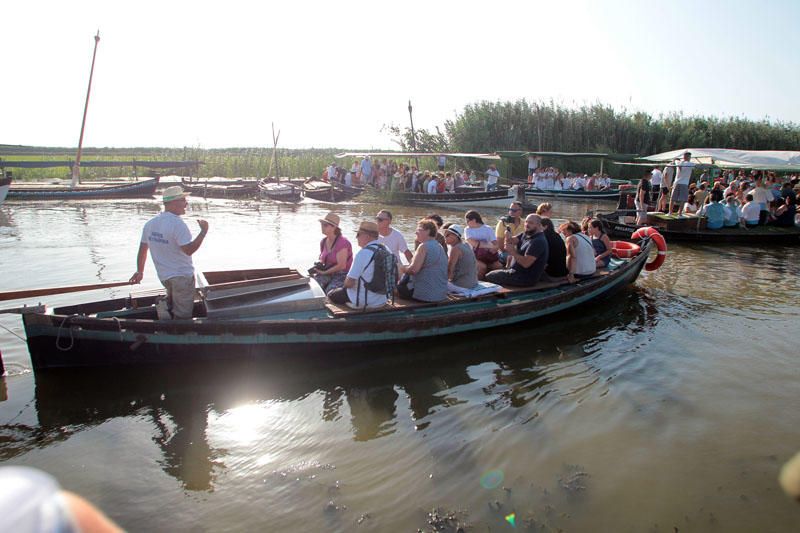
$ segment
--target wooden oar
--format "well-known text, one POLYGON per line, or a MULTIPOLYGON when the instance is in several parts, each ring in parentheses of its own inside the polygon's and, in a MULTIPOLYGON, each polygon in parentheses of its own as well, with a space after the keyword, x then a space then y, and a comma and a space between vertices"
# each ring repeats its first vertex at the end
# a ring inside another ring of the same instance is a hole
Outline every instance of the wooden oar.
POLYGON ((0 292, 0 301, 4 301, 50 295, 84 291, 116 287, 130 284, 130 281, 119 281, 117 282, 99 283, 99 284, 67 286, 47 288, 20 290, 16 291, 0 292))

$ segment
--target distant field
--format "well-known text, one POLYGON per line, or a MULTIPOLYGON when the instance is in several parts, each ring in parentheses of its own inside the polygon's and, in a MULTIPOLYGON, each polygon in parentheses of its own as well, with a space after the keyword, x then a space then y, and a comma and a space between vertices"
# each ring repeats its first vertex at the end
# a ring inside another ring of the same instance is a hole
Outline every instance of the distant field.
MULTIPOLYGON (((270 148, 245 148, 211 149, 187 148, 178 149, 160 148, 84 148, 81 161, 98 160, 130 160, 153 161, 202 160, 199 177, 263 177, 276 174, 270 148)), ((325 167, 334 160, 333 155, 347 150, 345 149, 306 149, 300 150, 278 149, 279 170, 282 176, 296 177, 319 176, 325 167)), ((36 147, 0 145, 0 159, 9 161, 18 160, 39 160, 44 161, 75 160, 75 149, 54 147, 36 147)), ((12 169, 16 180, 33 180, 70 177, 70 169, 66 168, 12 169)), ((132 171, 130 167, 114 168, 82 168, 81 175, 86 178, 117 177, 131 176, 132 171)), ((341 165, 351 165, 351 160, 336 160, 341 165)), ((141 176, 144 169, 138 169, 141 176)))

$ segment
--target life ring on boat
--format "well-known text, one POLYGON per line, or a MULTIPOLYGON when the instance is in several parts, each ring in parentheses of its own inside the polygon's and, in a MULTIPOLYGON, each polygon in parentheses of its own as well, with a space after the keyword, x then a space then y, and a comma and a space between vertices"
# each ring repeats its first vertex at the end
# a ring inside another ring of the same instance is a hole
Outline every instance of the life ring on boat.
POLYGON ((632 235, 630 239, 637 240, 647 238, 651 238, 656 245, 658 252, 656 259, 645 266, 646 271, 655 271, 665 262, 667 250, 666 242, 664 238, 655 228, 648 226, 637 229, 632 235))
POLYGON ((623 241, 611 241, 612 253, 613 256, 624 259, 631 258, 639 254, 641 250, 640 246, 634 243, 623 241))

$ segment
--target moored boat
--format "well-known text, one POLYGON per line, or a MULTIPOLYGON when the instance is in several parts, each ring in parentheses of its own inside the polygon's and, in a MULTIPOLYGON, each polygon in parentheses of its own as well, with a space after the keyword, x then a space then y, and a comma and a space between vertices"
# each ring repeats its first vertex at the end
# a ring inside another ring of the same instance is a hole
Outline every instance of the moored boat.
POLYGON ((423 303, 398 299, 382 308, 373 310, 357 310, 326 303, 324 294, 314 280, 286 268, 206 273, 198 277, 201 297, 195 303, 195 318, 188 320, 159 320, 155 305, 157 296, 151 294, 57 308, 49 312, 36 311, 23 314, 23 321, 34 371, 65 367, 175 363, 243 357, 261 357, 312 354, 364 348, 368 344, 404 342, 514 324, 568 310, 607 297, 636 280, 653 245, 645 241, 642 254, 578 283, 541 283, 531 288, 504 288, 499 292, 471 298, 453 296, 441 303, 423 303))
POLYGON ((182 179, 182 185, 185 191, 193 194, 191 195, 207 198, 231 198, 254 197, 258 195, 258 181, 254 180, 226 180, 222 182, 218 182, 213 180, 190 180, 182 179))
POLYGON ((262 179, 259 182, 258 186, 262 197, 275 201, 294 203, 301 202, 303 198, 302 189, 301 187, 287 183, 280 183, 268 182, 262 179))
POLYGON ((541 189, 533 187, 527 187, 525 191, 526 196, 541 198, 552 198, 578 200, 616 200, 619 195, 619 189, 599 190, 586 191, 588 190, 578 190, 568 189, 570 190, 541 189))
POLYGON ((10 186, 12 179, 10 173, 9 173, 4 176, 0 175, 0 205, 4 202, 7 196, 10 186))
POLYGON ((331 202, 336 203, 349 200, 359 194, 360 190, 351 187, 349 191, 337 185, 333 185, 327 182, 319 180, 308 180, 303 185, 303 193, 305 197, 324 202, 331 202))
POLYGON ((507 207, 514 198, 514 191, 510 188, 505 187, 494 191, 486 191, 482 189, 464 192, 427 194, 428 193, 420 193, 393 191, 383 191, 379 193, 381 200, 387 203, 408 204, 425 204, 443 207, 462 208, 499 207, 507 207))
POLYGON ((8 192, 8 200, 42 200, 123 198, 146 197, 153 196, 159 181, 158 177, 134 182, 122 183, 96 183, 86 182, 73 187, 55 186, 48 184, 12 184, 8 192))
POLYGON ((650 213, 645 225, 636 225, 630 211, 619 210, 608 214, 598 214, 596 218, 603 224, 606 233, 615 238, 629 239, 636 230, 648 226, 656 228, 668 241, 689 241, 707 244, 748 244, 753 245, 800 244, 800 227, 780 227, 765 225, 752 228, 728 227, 717 229, 707 229, 705 217, 667 215, 660 213, 650 213))

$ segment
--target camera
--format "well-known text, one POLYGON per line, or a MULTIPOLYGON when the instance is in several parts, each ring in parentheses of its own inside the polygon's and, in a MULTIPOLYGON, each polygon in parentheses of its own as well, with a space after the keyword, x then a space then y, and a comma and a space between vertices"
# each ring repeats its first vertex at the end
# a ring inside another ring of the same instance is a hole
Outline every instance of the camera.
POLYGON ((506 224, 512 224, 514 220, 512 216, 507 215, 500 218, 506 224))
POLYGON ((308 274, 311 276, 318 274, 319 269, 320 270, 324 270, 325 269, 325 265, 321 262, 318 261, 314 263, 314 265, 308 270, 308 274))

